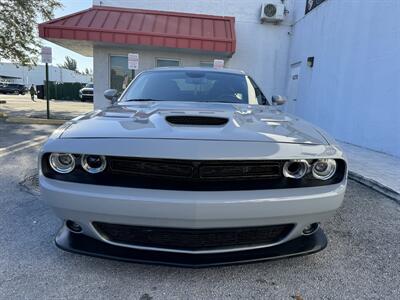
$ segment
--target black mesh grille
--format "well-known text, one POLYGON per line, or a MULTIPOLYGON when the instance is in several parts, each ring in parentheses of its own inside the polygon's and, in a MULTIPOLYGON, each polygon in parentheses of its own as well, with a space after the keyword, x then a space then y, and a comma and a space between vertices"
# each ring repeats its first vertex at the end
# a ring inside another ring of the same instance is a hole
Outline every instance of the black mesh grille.
POLYGON ((185 177, 192 176, 193 172, 193 166, 185 164, 158 161, 127 159, 119 158, 111 160, 111 167, 114 172, 120 172, 127 173, 135 175, 154 176, 162 176, 185 177))
POLYGON ((245 178, 276 177, 280 176, 280 163, 257 164, 253 164, 247 163, 242 164, 238 164, 214 165, 208 165, 200 166, 199 171, 200 178, 245 178))
POLYGON ((181 177, 187 180, 213 180, 217 179, 222 180, 246 179, 277 178, 281 177, 281 163, 278 161, 263 162, 239 161, 235 162, 231 161, 218 161, 214 162, 208 161, 193 161, 173 160, 151 159, 117 158, 110 158, 111 171, 118 173, 120 172, 135 175, 140 175, 150 177, 181 177))
POLYGON ((187 229, 169 228, 147 227, 114 224, 95 222, 93 224, 97 231, 104 237, 110 241, 130 245, 192 251, 231 248, 249 246, 266 245, 275 243, 287 236, 293 227, 293 224, 276 225, 257 227, 231 228, 205 229, 187 229))

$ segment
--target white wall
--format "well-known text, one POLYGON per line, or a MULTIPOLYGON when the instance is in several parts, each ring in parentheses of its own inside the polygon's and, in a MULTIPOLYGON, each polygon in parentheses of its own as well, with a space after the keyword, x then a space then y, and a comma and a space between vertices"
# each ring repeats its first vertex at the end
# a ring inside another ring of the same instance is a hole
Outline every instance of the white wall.
POLYGON ((297 0, 296 5, 296 23, 293 29, 293 39, 291 45, 289 64, 301 62, 297 100, 294 106, 294 112, 304 118, 320 126, 340 140, 400 157, 400 29, 399 25, 400 1, 396 0, 377 1, 373 0, 327 0, 304 17, 305 0, 297 0), (310 56, 316 57, 313 69, 306 66, 306 59, 310 56))
MULTIPOLYGON (((293 0, 285 0, 285 4, 290 13, 284 22, 279 25, 267 24, 261 24, 259 19, 262 4, 266 0, 248 0, 244 1, 232 0, 203 0, 199 1, 191 0, 134 0, 130 1, 118 0, 94 0, 92 5, 97 5, 112 6, 131 8, 185 12, 226 16, 235 16, 235 22, 237 44, 236 52, 231 59, 226 59, 226 67, 244 70, 254 78, 268 97, 285 92, 287 65, 290 38, 289 34, 292 15, 293 0)), ((104 86, 105 81, 103 77, 109 74, 104 74, 105 52, 96 46, 94 55, 95 98, 100 97, 104 88, 109 86, 104 86)), ((270 0, 269 2, 280 2, 280 0, 270 0)), ((100 105, 106 102, 103 98, 100 105)))
MULTIPOLYGON (((20 66, 10 63, 0 63, 0 75, 12 76, 22 78, 14 81, 16 83, 23 84, 29 86, 32 84, 36 85, 40 85, 44 84, 45 78, 45 65, 38 65, 30 69, 27 67, 20 66)), ((79 74, 73 71, 53 66, 49 66, 49 81, 68 82, 74 82, 87 83, 91 81, 91 76, 79 74)))

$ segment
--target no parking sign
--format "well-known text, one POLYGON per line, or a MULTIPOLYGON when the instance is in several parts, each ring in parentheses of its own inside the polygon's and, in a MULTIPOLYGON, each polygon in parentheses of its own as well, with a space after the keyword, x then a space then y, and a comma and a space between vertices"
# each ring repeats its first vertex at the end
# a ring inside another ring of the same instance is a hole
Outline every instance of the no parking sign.
POLYGON ((128 56, 128 69, 133 70, 137 70, 139 67, 139 54, 137 53, 129 53, 128 56))

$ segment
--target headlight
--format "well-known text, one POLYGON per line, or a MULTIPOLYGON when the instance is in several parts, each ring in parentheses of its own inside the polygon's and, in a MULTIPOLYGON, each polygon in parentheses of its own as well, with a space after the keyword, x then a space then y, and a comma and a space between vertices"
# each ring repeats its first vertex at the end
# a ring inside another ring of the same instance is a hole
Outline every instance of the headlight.
POLYGON ((105 170, 107 164, 105 156, 99 155, 83 155, 81 161, 82 168, 86 171, 92 174, 100 173, 101 172, 105 170))
POLYGON ((331 178, 335 174, 336 170, 336 161, 333 159, 319 159, 313 164, 312 171, 313 176, 317 179, 323 180, 327 180, 331 178))
POLYGON ((75 159, 73 155, 72 154, 62 153, 51 153, 50 157, 49 158, 49 162, 52 169, 57 172, 60 173, 64 174, 72 172, 75 167, 75 159))
POLYGON ((309 168, 309 163, 305 160, 293 160, 285 162, 283 169, 283 175, 288 178, 300 179, 301 178, 305 176, 309 168))

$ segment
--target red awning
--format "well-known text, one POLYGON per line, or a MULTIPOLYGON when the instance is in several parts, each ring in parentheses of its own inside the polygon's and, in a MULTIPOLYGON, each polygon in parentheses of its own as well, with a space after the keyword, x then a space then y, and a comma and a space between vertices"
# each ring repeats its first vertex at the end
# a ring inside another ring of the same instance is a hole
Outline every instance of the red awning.
POLYGON ((94 6, 86 10, 50 21, 39 25, 39 36, 85 55, 92 55, 93 43, 119 44, 185 49, 189 49, 197 51, 223 54, 230 56, 235 52, 236 43, 234 23, 234 17, 228 17, 161 11, 130 9, 100 6, 94 6))

